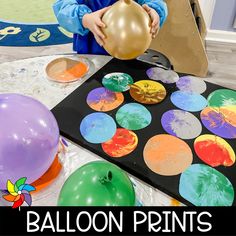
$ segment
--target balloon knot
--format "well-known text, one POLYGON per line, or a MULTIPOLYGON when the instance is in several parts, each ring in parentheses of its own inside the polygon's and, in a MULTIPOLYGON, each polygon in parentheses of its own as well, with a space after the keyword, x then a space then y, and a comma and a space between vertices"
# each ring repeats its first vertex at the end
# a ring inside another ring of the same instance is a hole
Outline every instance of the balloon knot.
POLYGON ((105 184, 111 182, 112 178, 112 172, 110 171, 108 171, 106 176, 100 178, 100 182, 103 184, 105 184))

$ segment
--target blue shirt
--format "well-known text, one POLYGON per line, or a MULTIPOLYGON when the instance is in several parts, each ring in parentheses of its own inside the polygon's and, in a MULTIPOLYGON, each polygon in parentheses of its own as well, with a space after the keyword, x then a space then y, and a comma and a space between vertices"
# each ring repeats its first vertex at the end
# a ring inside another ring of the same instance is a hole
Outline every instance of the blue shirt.
MULTIPOLYGON (((107 55, 107 53, 96 41, 93 35, 89 30, 84 28, 82 23, 82 19, 85 14, 90 13, 111 5, 117 1, 115 0, 57 0, 53 6, 54 12, 57 18, 60 25, 70 32, 74 33, 73 50, 80 54, 96 54, 107 55)), ((141 5, 146 4, 150 7, 156 10, 160 17, 160 26, 162 26, 166 19, 168 13, 166 3, 162 0, 136 0, 141 5)))

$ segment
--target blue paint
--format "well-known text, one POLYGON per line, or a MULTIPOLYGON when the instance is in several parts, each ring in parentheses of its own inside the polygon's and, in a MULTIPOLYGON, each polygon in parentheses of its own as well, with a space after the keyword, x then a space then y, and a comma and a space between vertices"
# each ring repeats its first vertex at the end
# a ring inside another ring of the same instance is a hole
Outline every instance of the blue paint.
POLYGON ((81 134, 85 140, 91 143, 95 144, 99 144, 105 142, 109 140, 115 135, 116 131, 116 124, 112 117, 104 113, 102 113, 96 112, 98 113, 93 113, 85 117, 82 121, 80 126, 80 130, 81 134))
POLYGON ((185 92, 179 91, 175 91, 177 92, 172 93, 171 98, 172 103, 177 107, 183 110, 193 112, 197 112, 202 110, 206 107, 208 103, 206 99, 202 95, 194 93, 185 92))

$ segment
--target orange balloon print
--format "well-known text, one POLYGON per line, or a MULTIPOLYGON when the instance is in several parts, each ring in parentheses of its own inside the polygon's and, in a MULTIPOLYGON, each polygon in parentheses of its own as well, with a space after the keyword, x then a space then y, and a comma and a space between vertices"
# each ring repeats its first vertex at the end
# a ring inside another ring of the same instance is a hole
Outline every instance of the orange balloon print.
POLYGON ((93 90, 88 94, 87 99, 87 103, 93 110, 97 111, 101 111, 105 112, 110 111, 117 108, 118 107, 124 102, 124 97, 122 93, 114 92, 111 91, 103 87, 100 87, 93 90))
POLYGON ((127 155, 134 151, 138 144, 138 139, 137 135, 133 132, 125 129, 120 128, 118 129, 117 129, 116 133, 112 139, 102 144, 102 147, 104 152, 111 157, 119 158, 127 155))
POLYGON ((164 134, 162 135, 157 135, 151 138, 147 143, 144 149, 144 160, 146 164, 151 170, 157 174, 165 176, 172 176, 180 174, 183 172, 192 164, 193 158, 192 152, 189 146, 183 141, 173 136, 164 134))

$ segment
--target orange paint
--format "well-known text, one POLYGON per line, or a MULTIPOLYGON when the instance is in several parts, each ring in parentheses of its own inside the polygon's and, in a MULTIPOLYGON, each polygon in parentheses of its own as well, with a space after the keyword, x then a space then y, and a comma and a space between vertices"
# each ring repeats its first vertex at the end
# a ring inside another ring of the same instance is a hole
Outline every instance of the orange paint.
POLYGON ((173 206, 180 206, 182 204, 180 202, 175 199, 171 199, 171 201, 170 205, 173 206))
POLYGON ((50 80, 66 83, 67 82, 72 82, 77 80, 85 76, 89 69, 87 64, 81 61, 69 59, 70 58, 59 58, 49 63, 46 69, 47 74, 50 80))
POLYGON ((138 139, 137 135, 133 132, 125 129, 119 128, 116 133, 112 139, 102 144, 103 151, 109 155, 109 156, 118 158, 121 157, 125 156, 129 154, 136 149, 136 148, 138 144, 138 139))
POLYGON ((192 164, 193 158, 192 152, 190 148, 187 143, 180 139, 170 135, 162 134, 164 135, 157 135, 153 137, 149 140, 145 146, 143 156, 144 154, 144 160, 146 164, 151 170, 157 174, 165 176, 172 176, 180 174, 183 172, 192 164))
POLYGON ((62 169, 62 166, 60 162, 59 161, 58 155, 57 155, 54 161, 51 166, 48 170, 42 177, 31 184, 33 186, 36 188, 36 191, 33 192, 33 194, 40 191, 41 190, 47 187, 57 178, 60 173, 62 169))

